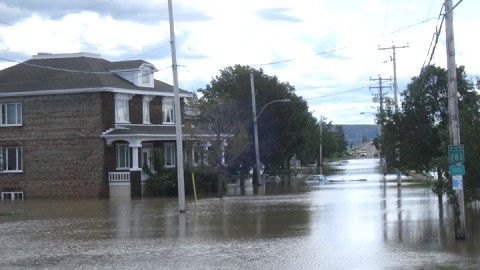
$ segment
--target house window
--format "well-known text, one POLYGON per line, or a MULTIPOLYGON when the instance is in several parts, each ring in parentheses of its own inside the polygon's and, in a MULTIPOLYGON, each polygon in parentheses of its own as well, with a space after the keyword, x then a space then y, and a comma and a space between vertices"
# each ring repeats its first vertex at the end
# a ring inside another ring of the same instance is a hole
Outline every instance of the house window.
POLYGON ((143 123, 145 124, 149 124, 150 122, 149 104, 149 102, 144 101, 143 104, 143 123))
POLYGON ((21 103, 2 103, 1 105, 0 103, 1 109, 0 126, 18 126, 22 124, 22 108, 21 103))
POLYGON ((119 123, 128 123, 129 119, 128 106, 128 101, 126 100, 118 100, 115 102, 116 116, 116 122, 119 123))
POLYGON ((150 74, 151 74, 150 70, 143 69, 142 72, 142 82, 143 84, 147 84, 150 83, 150 74))
POLYGON ((168 98, 164 97, 162 103, 163 125, 164 124, 173 124, 175 123, 174 116, 174 105, 173 98, 168 98))
POLYGON ((175 144, 171 143, 166 143, 168 144, 164 144, 165 154, 165 167, 174 167, 175 165, 175 161, 176 157, 175 152, 175 144))
POLYGON ((150 124, 150 109, 149 104, 153 97, 151 96, 146 95, 142 97, 143 103, 143 124, 150 124))
POLYGON ((0 159, 1 169, 4 172, 21 172, 22 170, 22 148, 20 147, 1 147, 0 159))
POLYGON ((115 119, 116 123, 129 123, 129 101, 132 97, 132 95, 119 93, 115 93, 115 119))
POLYGON ((117 144, 116 147, 116 169, 130 169, 130 156, 129 145, 127 144, 122 144, 124 143, 120 144, 117 144))

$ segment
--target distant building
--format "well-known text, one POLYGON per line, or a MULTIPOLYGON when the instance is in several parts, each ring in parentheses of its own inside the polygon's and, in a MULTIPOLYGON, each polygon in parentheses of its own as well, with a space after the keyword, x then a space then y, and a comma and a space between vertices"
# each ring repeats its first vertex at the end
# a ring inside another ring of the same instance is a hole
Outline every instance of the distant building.
MULTIPOLYGON (((95 54, 77 53, 73 54, 39 54, 27 61, 0 71, 0 104, 1 108, 0 127, 0 158, 2 162, 0 172, 0 189, 22 189, 27 197, 84 197, 141 196, 143 182, 146 178, 141 169, 143 165, 151 166, 151 159, 154 149, 162 149, 165 154, 165 166, 174 168, 176 164, 174 92, 172 86, 154 79, 153 75, 157 70, 152 64, 142 60, 111 62, 95 54)), ((193 96, 185 91, 179 91, 182 99, 193 96)))

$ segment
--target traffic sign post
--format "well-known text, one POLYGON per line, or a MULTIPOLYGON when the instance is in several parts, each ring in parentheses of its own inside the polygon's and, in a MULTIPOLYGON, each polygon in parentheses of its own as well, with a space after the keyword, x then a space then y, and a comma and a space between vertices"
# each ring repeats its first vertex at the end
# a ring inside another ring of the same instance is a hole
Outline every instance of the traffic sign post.
POLYGON ((448 159, 450 164, 449 169, 449 174, 452 175, 452 190, 463 190, 463 175, 465 175, 465 166, 461 163, 464 163, 465 159, 464 150, 464 145, 448 145, 448 159))
POLYGON ((452 178, 452 189, 455 190, 463 190, 463 179, 461 175, 454 175, 452 178))
POLYGON ((449 163, 452 164, 460 163, 464 163, 465 159, 464 154, 464 146, 462 145, 448 145, 448 155, 449 163))
POLYGON ((449 168, 449 174, 453 176, 460 175, 462 175, 461 176, 465 174, 465 169, 464 165, 450 165, 449 168))

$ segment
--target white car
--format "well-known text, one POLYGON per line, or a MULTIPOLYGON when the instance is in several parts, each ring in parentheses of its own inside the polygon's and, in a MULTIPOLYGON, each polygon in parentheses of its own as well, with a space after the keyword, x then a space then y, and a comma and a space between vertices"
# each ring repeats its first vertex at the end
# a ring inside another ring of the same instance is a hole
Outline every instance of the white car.
POLYGON ((304 181, 305 183, 310 184, 326 184, 330 181, 323 175, 309 175, 304 181))

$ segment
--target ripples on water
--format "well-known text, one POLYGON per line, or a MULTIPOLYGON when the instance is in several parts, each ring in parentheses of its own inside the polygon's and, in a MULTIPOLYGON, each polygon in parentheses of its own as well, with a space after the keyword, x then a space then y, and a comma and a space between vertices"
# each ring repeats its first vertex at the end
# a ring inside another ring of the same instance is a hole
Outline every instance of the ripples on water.
MULTIPOLYGON (((258 194, 232 195, 222 198, 202 198, 196 208, 192 198, 187 198, 187 212, 179 215, 177 199, 105 200, 46 200, 0 201, 0 213, 17 213, 13 215, 0 216, 1 268, 82 269, 301 269, 437 269, 443 266, 458 266, 474 270, 480 263, 479 206, 467 207, 467 241, 454 240, 453 214, 449 205, 440 205, 427 187, 405 186, 399 189, 396 185, 375 180, 362 182, 348 181, 321 186, 304 186, 300 183, 285 183, 281 186, 264 187, 258 194)), ((374 164, 366 164, 360 169, 354 165, 358 170, 354 177, 371 174, 369 167, 375 168, 374 164)))

